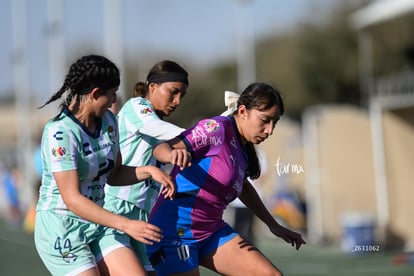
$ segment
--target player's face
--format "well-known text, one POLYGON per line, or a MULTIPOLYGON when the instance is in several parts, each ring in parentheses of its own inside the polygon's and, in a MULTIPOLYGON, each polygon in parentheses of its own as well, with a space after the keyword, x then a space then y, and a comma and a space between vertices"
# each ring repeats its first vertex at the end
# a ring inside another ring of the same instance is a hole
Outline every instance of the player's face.
POLYGON ((166 83, 157 84, 153 83, 150 87, 150 92, 148 97, 157 113, 161 117, 165 117, 170 115, 180 104, 182 99, 185 95, 187 90, 187 85, 181 82, 164 82, 166 83))
POLYGON ((244 139, 254 144, 259 144, 267 139, 271 135, 273 134, 273 131, 277 123, 280 118, 280 110, 276 105, 268 109, 260 111, 256 109, 246 110, 248 109, 240 110, 242 118, 241 125, 241 134, 244 139))
POLYGON ((114 103, 116 103, 117 98, 116 97, 116 93, 118 89, 118 87, 114 88, 113 88, 103 91, 102 94, 98 97, 97 104, 98 113, 97 116, 99 117, 103 116, 108 109, 112 107, 114 103))

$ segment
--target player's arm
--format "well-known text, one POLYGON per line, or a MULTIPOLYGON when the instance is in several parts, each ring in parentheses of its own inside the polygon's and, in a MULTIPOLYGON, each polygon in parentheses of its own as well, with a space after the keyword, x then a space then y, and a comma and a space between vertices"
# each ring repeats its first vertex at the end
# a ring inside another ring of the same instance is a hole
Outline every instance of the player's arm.
POLYGON ((80 185, 77 170, 68 170, 70 171, 56 172, 54 173, 54 177, 63 200, 67 207, 67 208, 80 217, 94 223, 99 224, 119 230, 127 233, 137 240, 146 244, 152 244, 152 241, 159 242, 161 237, 161 229, 153 225, 143 221, 135 220, 131 220, 123 216, 117 215, 101 207, 80 193, 80 185))
POLYGON ((163 142, 154 147, 153 152, 154 157, 158 160, 163 163, 169 163, 173 165, 177 165, 181 170, 188 166, 191 166, 191 154, 187 151, 185 143, 178 136, 166 142, 163 142))
POLYGON ((243 184, 243 188, 239 198, 254 214, 268 226, 270 231, 277 236, 283 239, 287 242, 299 249, 301 245, 306 243, 303 239, 300 234, 290 230, 284 227, 278 223, 265 206, 259 195, 253 185, 246 179, 243 184))
POLYGON ((118 186, 131 185, 147 179, 151 178, 159 183, 164 186, 163 193, 165 197, 172 198, 174 195, 176 190, 176 186, 171 176, 159 168, 152 166, 142 166, 134 167, 130 166, 122 165, 122 158, 120 152, 119 154, 114 168, 111 172, 108 178, 107 182, 109 185, 118 186))
POLYGON ((275 220, 271 214, 267 209, 264 204, 253 185, 246 179, 243 184, 243 188, 239 198, 248 208, 252 210, 255 215, 267 225, 275 225, 276 227, 280 224, 275 220))
POLYGON ((154 115, 155 116, 148 116, 144 118, 143 119, 144 122, 143 126, 139 129, 139 132, 145 135, 156 138, 156 139, 165 141, 173 138, 177 136, 182 132, 186 129, 184 129, 179 127, 173 124, 160 119, 154 115))

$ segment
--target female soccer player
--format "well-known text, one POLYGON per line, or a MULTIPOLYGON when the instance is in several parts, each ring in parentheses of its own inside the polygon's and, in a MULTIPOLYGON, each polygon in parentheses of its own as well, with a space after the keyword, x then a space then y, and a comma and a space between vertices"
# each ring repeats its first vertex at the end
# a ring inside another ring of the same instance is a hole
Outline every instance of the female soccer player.
MULTIPOLYGON (((138 241, 149 243, 159 241, 162 236, 161 229, 142 221, 134 220, 112 213, 102 208, 104 197, 104 187, 106 182, 112 185, 127 185, 151 178, 165 186, 164 196, 173 197, 175 190, 175 185, 170 176, 154 166, 130 167, 121 164, 117 119, 108 109, 116 99, 116 92, 120 83, 119 69, 107 58, 95 55, 88 55, 81 58, 71 65, 62 87, 44 105, 63 97, 59 114, 47 123, 44 129, 41 142, 43 165, 42 181, 36 210, 35 239, 36 248, 42 260, 52 275, 101 275, 96 262, 99 246, 95 243, 104 233, 104 227, 109 227, 126 233, 138 241)), ((124 247, 107 250, 106 257, 117 264, 120 274, 129 275, 145 274, 132 249, 124 247)))
POLYGON ((260 177, 260 168, 254 145, 265 141, 273 132, 274 128, 284 111, 283 101, 278 91, 269 85, 262 83, 254 83, 245 88, 238 101, 237 110, 231 117, 219 116, 200 121, 177 137, 156 146, 153 153, 159 161, 175 165, 171 175, 176 179, 177 191, 173 200, 166 200, 159 198, 150 215, 149 222, 158 226, 164 231, 162 241, 147 246, 147 252, 157 275, 199 275, 199 264, 223 275, 281 275, 281 271, 277 268, 256 248, 249 244, 221 218, 227 205, 237 197, 259 217, 269 228, 272 233, 299 249, 305 242, 299 233, 294 232, 280 225, 267 210, 249 180, 260 177))
MULTIPOLYGON (((120 142, 123 164, 130 166, 145 166, 152 165, 160 167, 160 163, 156 161, 152 154, 153 147, 158 143, 175 137, 184 130, 162 119, 168 116, 180 105, 182 97, 186 94, 188 86, 188 73, 176 62, 168 60, 163 60, 152 67, 148 74, 145 82, 138 82, 134 88, 133 98, 129 99, 122 107, 118 114, 120 142)), ((132 219, 147 221, 150 211, 158 197, 161 185, 150 178, 133 185, 120 187, 107 185, 104 208, 132 219)), ((122 247, 132 247, 147 272, 152 273, 153 269, 146 253, 145 244, 122 232, 108 229, 106 235, 99 241, 102 252, 106 252, 107 248, 122 247)), ((108 273, 113 275, 113 269, 118 268, 116 264, 111 265, 105 257, 102 263, 108 268, 108 273)))

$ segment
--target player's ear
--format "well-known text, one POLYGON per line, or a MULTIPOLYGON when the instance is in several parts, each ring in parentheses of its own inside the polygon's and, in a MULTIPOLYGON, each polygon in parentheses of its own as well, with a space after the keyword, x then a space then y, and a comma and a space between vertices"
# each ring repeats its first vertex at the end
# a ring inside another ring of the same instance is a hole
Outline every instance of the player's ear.
POLYGON ((98 87, 95 87, 95 89, 94 87, 90 93, 91 97, 94 97, 92 98, 96 99, 102 94, 102 90, 98 87))
POLYGON ((247 114, 247 109, 245 105, 239 105, 238 110, 238 115, 242 117, 242 119, 243 117, 244 119, 247 114))

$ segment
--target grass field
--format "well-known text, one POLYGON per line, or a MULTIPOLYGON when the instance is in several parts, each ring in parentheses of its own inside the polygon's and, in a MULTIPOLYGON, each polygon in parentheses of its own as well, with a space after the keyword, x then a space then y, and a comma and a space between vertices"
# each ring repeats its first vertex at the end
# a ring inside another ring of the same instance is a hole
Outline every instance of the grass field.
MULTIPOLYGON (((369 253, 362 255, 351 255, 342 253, 337 247, 306 245, 299 251, 294 250, 293 248, 277 239, 264 238, 256 244, 287 276, 318 276, 327 275, 380 276, 384 275, 401 276, 414 276, 414 264, 396 265, 392 262, 394 255, 393 253, 380 251, 375 253, 369 253)), ((39 258, 34 247, 33 236, 24 232, 19 228, 9 227, 0 219, 0 275, 5 276, 11 276, 30 275, 34 276, 49 275, 39 258)), ((202 275, 218 275, 202 268, 202 275)), ((243 276, 242 271, 239 275, 243 276)))
MULTIPOLYGON (((385 252, 369 253, 362 255, 352 255, 343 253, 339 247, 325 246, 305 245, 298 251, 289 245, 277 239, 270 239, 266 238, 256 244, 268 258, 283 271, 286 276, 343 276, 347 275, 358 276, 383 276, 387 275, 398 276, 414 276, 414 264, 397 265, 393 264, 394 253, 385 252)), ((208 276, 217 274, 210 272, 205 269, 202 274, 208 276)))

